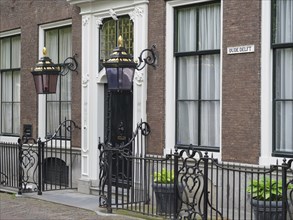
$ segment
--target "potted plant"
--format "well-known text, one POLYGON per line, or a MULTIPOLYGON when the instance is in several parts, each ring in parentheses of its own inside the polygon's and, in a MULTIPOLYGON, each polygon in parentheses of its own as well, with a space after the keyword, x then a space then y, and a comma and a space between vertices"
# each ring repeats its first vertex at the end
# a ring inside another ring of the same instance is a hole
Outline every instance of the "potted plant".
MULTIPOLYGON (((175 214, 174 205, 175 200, 174 181, 174 171, 168 171, 164 168, 159 172, 154 172, 153 184, 152 185, 156 200, 157 210, 156 209, 157 214, 169 215, 173 215, 175 214)), ((183 186, 182 184, 178 184, 178 195, 182 195, 183 190, 183 186)), ((177 201, 177 206, 178 204, 177 211, 181 206, 181 202, 178 198, 177 201)))
MULTIPOLYGON (((257 220, 264 220, 269 219, 273 220, 278 219, 283 219, 282 212, 282 180, 277 181, 274 179, 264 179, 262 178, 257 180, 252 180, 251 183, 247 188, 247 192, 251 194, 252 198, 251 200, 251 204, 253 208, 254 215, 257 220)), ((292 184, 288 184, 288 189, 293 189, 292 184)))

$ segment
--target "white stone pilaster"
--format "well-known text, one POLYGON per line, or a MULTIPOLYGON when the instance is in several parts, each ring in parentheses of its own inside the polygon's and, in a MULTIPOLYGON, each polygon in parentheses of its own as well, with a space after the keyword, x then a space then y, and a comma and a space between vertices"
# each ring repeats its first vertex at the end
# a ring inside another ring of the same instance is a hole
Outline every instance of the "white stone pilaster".
POLYGON ((98 141, 95 132, 97 129, 97 120, 96 116, 95 111, 97 107, 97 100, 93 94, 97 93, 95 85, 94 56, 96 46, 94 32, 95 21, 93 15, 83 15, 82 18, 82 98, 81 102, 82 114, 82 141, 81 172, 81 180, 97 180, 97 149, 98 141))
MULTIPOLYGON (((147 93, 147 71, 148 65, 142 70, 136 72, 134 77, 133 90, 133 128, 135 129, 137 125, 141 121, 147 121, 146 109, 147 93)), ((148 4, 141 4, 143 5, 136 6, 130 14, 130 16, 134 23, 134 59, 138 58, 142 50, 151 47, 148 44, 148 28, 147 30, 148 24, 148 4)), ((143 147, 139 149, 134 149, 135 153, 144 153, 145 148, 143 147)))

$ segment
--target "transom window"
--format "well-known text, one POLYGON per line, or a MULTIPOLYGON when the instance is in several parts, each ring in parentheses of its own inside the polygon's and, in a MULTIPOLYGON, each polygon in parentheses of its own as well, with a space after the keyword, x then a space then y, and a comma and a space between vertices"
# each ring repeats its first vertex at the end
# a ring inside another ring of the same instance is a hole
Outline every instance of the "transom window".
POLYGON ((123 38, 123 45, 127 50, 129 54, 133 54, 133 22, 131 21, 129 16, 121 16, 117 18, 119 19, 118 20, 108 19, 104 19, 104 21, 101 29, 100 30, 100 69, 102 69, 103 68, 101 64, 103 61, 109 59, 110 55, 113 51, 113 49, 117 47, 117 41, 120 34, 123 38))
POLYGON ((15 36, 7 37, 0 39, 0 55, 1 85, 1 108, 0 110, 1 114, 1 135, 20 135, 20 71, 21 49, 21 42, 20 35, 15 36))
MULTIPOLYGON (((67 119, 71 119, 71 103, 72 99, 71 95, 72 91, 72 75, 70 71, 67 75, 58 78, 56 94, 48 94, 46 98, 46 135, 51 136, 55 131, 58 127, 60 123, 67 119)), ((56 65, 62 63, 66 58, 72 56, 72 30, 70 26, 63 27, 45 30, 45 45, 48 51, 48 55, 56 65)), ((64 134, 58 134, 59 137, 64 137, 64 134)), ((67 137, 71 137, 68 134, 67 137)))
POLYGON ((273 60, 273 75, 274 79, 273 84, 274 91, 273 92, 273 134, 273 155, 282 156, 290 154, 292 157, 293 153, 293 81, 293 10, 293 0, 272 0, 272 38, 273 60))
POLYGON ((220 39, 221 33, 220 6, 220 2, 213 2, 208 4, 203 4, 186 7, 181 7, 176 9, 175 29, 176 30, 175 39, 176 75, 177 88, 176 91, 176 145, 183 148, 191 145, 199 149, 219 151, 220 142, 220 39))

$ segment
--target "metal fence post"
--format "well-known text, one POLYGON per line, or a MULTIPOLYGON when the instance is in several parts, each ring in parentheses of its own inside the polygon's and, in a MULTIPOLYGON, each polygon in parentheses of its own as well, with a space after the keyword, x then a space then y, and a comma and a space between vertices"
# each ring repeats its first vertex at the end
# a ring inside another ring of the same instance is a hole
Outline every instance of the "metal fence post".
POLYGON ((18 170, 19 168, 18 173, 18 195, 22 195, 22 172, 23 174, 22 167, 23 160, 22 153, 23 155, 22 146, 22 142, 20 138, 18 140, 19 156, 18 154, 19 159, 18 170))
POLYGON ((45 190, 44 175, 45 171, 44 162, 44 156, 45 146, 45 142, 42 142, 41 157, 41 173, 42 171, 41 180, 42 183, 41 188, 42 186, 41 190, 43 191, 45 190))
POLYGON ((203 203, 204 201, 204 207, 203 211, 204 211, 203 215, 203 219, 205 220, 209 219, 207 218, 208 216, 208 161, 209 157, 208 156, 208 152, 205 152, 205 154, 203 158, 204 162, 204 177, 203 175, 204 182, 203 187, 204 199, 203 203))
POLYGON ((287 218, 287 172, 288 164, 286 163, 286 159, 284 159, 282 165, 282 212, 283 220, 286 220, 287 218))
POLYGON ((174 192, 175 196, 174 207, 175 212, 174 210, 174 219, 177 219, 177 217, 180 211, 178 208, 178 201, 180 198, 179 199, 178 184, 178 154, 179 156, 178 151, 178 150, 179 149, 175 148, 174 159, 174 192))
POLYGON ((42 160, 41 156, 42 154, 42 146, 43 144, 40 138, 38 140, 38 195, 42 195, 42 188, 41 190, 42 182, 42 160))
POLYGON ((107 211, 108 213, 112 213, 112 151, 110 148, 107 153, 108 157, 107 158, 109 167, 108 168, 108 179, 107 196, 107 211))

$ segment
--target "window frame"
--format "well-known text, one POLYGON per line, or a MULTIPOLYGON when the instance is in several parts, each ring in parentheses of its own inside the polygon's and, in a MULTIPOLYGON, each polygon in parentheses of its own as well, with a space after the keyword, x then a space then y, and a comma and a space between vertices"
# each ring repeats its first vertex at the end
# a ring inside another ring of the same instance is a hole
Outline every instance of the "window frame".
MULTIPOLYGON (((42 57, 43 55, 43 48, 45 44, 45 31, 49 29, 58 28, 56 27, 72 26, 72 34, 73 32, 72 18, 69 19, 61 20, 53 22, 42 24, 39 25, 39 29, 38 30, 39 34, 38 41, 38 57, 42 57)), ((45 139, 47 135, 46 134, 46 95, 38 95, 38 112, 37 110, 38 118, 38 123, 37 130, 38 134, 37 135, 43 139, 45 139)))
MULTIPOLYGON (((174 39, 173 43, 175 62, 175 123, 175 147, 182 149, 186 149, 187 148, 192 147, 196 149, 201 150, 213 152, 220 152, 220 141, 218 146, 209 146, 201 145, 201 115, 202 117, 201 110, 201 103, 206 102, 212 103, 213 102, 218 102, 221 107, 221 96, 219 93, 219 99, 214 99, 210 100, 202 98, 201 93, 202 84, 201 80, 202 70, 201 72, 202 57, 206 55, 219 55, 220 62, 221 64, 221 41, 219 49, 215 49, 199 50, 199 21, 198 16, 199 18, 198 8, 202 6, 214 4, 219 4, 221 9, 221 0, 214 0, 205 2, 180 6, 174 8, 174 35, 173 39, 174 39), (187 101, 196 102, 198 103, 197 109, 198 109, 197 119, 198 121, 197 127, 198 131, 197 137, 198 143, 197 145, 191 144, 178 144, 178 136, 177 138, 178 132, 178 102, 187 100, 178 99, 178 74, 178 61, 180 57, 191 57, 189 56, 198 57, 198 89, 197 87, 198 95, 198 99, 188 99, 187 101), (197 38, 196 46, 196 50, 194 51, 178 52, 178 41, 177 37, 178 29, 178 10, 185 8, 189 8, 191 7, 196 7, 197 15, 196 13, 197 18, 196 23, 196 40, 197 38)), ((221 75, 221 66, 219 72, 221 75)), ((219 113, 221 115, 221 109, 219 113)), ((221 81, 220 79, 219 85, 221 81)))
POLYGON ((276 93, 277 89, 276 88, 277 81, 276 64, 276 58, 277 50, 288 49, 292 48, 293 50, 293 41, 288 43, 289 42, 283 43, 275 43, 275 29, 276 15, 275 4, 277 0, 272 0, 271 3, 271 39, 272 61, 272 78, 273 80, 272 85, 272 118, 272 153, 271 155, 275 157, 292 157, 293 155, 293 150, 292 148, 292 152, 282 151, 278 151, 277 148, 276 138, 277 134, 277 128, 276 123, 277 115, 276 117, 277 112, 276 110, 278 101, 279 102, 293 102, 293 97, 292 99, 284 98, 277 98, 276 93))
MULTIPOLYGON (((12 88, 12 100, 8 102, 9 101, 1 101, 3 100, 2 87, 2 78, 4 73, 7 72, 11 72, 12 76, 12 85, 14 84, 14 77, 17 71, 20 73, 18 73, 20 77, 20 74, 21 66, 17 67, 19 68, 12 68, 12 39, 16 37, 19 37, 21 43, 21 36, 20 31, 16 30, 11 32, 15 34, 9 35, 4 35, 2 38, 0 35, 0 40, 7 39, 9 39, 10 43, 10 54, 9 63, 10 68, 0 69, 0 89, 1 93, 0 100, 0 112, 1 118, 0 123, 0 135, 3 136, 19 137, 20 133, 20 120, 19 123, 19 129, 18 133, 14 131, 14 109, 13 105, 18 103, 20 105, 21 103, 20 98, 19 96, 19 101, 14 101, 14 92, 13 85, 12 88), (2 107, 3 103, 11 103, 12 105, 12 111, 11 128, 12 132, 3 131, 2 124, 3 117, 2 116, 2 107)), ((21 45, 20 46, 20 63, 21 61, 21 45)), ((20 118, 20 107, 19 109, 19 120, 20 118)))
MULTIPOLYGON (((65 79, 61 77, 65 77, 60 75, 58 80, 57 83, 57 91, 59 87, 59 91, 58 98, 55 99, 57 100, 50 100, 47 96, 54 95, 58 95, 56 94, 46 94, 45 97, 45 136, 47 139, 52 137, 55 131, 58 127, 65 119, 62 119, 62 104, 66 103, 66 104, 70 103, 70 117, 65 120, 69 120, 71 119, 72 109, 72 77, 71 80, 71 91, 70 98, 67 97, 67 100, 62 100, 62 80, 66 80, 65 79), (54 127, 52 131, 48 128, 48 122, 47 124, 48 118, 48 107, 49 103, 57 103, 58 105, 58 118, 59 124, 54 127)), ((64 60, 60 60, 60 30, 67 28, 71 28, 71 40, 72 38, 72 26, 73 25, 69 24, 67 25, 59 26, 45 29, 44 32, 44 45, 46 48, 46 32, 48 31, 52 31, 57 30, 58 34, 58 56, 57 60, 60 62, 54 64, 62 64, 64 60)), ((69 135, 65 135, 60 133, 55 136, 54 139, 66 140, 70 140, 71 137, 69 135)), ((71 74, 70 72, 66 74, 71 74)), ((71 43, 72 45, 72 40, 71 43)))

